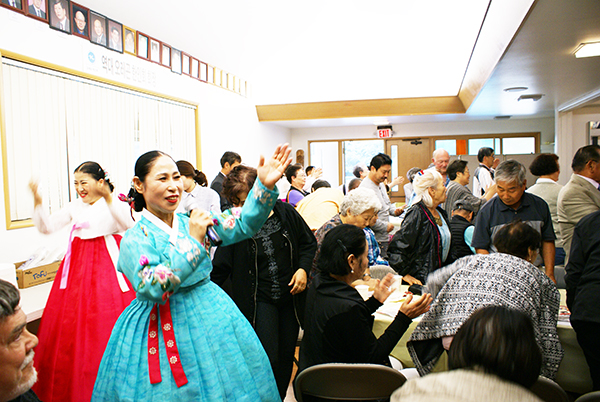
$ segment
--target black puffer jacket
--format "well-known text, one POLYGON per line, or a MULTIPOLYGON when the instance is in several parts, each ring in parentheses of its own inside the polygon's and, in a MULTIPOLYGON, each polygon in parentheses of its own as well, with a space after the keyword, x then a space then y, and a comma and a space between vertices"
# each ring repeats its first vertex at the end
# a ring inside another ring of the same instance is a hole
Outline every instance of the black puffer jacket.
MULTIPOLYGON (((450 262, 442 261, 442 242, 440 232, 432 214, 421 200, 409 209, 399 231, 395 234, 390 242, 388 250, 388 259, 391 267, 401 275, 410 275, 419 280, 424 284, 428 274, 450 262)), ((445 211, 439 205, 436 209, 449 226, 449 222, 445 211)))
MULTIPOLYGON (((254 327, 255 321, 255 314, 258 270, 256 263, 256 253, 251 250, 255 240, 251 238, 232 245, 218 247, 213 260, 213 269, 211 273, 211 280, 222 287, 227 279, 231 278, 231 291, 230 295, 240 310, 254 327)), ((292 264, 291 270, 292 276, 300 267, 309 273, 316 252, 317 242, 312 232, 303 219, 291 205, 278 200, 275 205, 273 211, 278 216, 290 237, 285 245, 291 248, 292 264)), ((293 300, 297 319, 300 325, 304 325, 303 318, 306 290, 294 296, 293 300)))

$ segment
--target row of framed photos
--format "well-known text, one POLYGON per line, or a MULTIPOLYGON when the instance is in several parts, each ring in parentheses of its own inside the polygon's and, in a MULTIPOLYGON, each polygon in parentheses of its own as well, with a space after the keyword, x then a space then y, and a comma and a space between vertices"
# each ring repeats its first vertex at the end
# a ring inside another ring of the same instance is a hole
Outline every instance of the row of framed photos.
MULTIPOLYGON (((51 28, 86 39, 95 44, 120 53, 127 53, 158 64, 171 69, 174 73, 187 75, 202 81, 207 82, 209 78, 209 66, 205 63, 150 36, 132 29, 120 23, 69 0, 0 0, 0 5, 38 20, 47 22, 51 28)), ((227 83, 221 86, 228 87, 227 83)))

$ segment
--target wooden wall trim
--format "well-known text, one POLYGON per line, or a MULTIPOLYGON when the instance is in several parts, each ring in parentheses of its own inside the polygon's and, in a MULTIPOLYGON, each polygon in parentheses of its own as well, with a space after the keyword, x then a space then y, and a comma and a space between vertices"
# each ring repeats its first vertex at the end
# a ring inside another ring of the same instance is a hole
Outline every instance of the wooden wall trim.
POLYGON ((258 117, 260 122, 273 121, 324 119, 360 117, 416 115, 459 114, 467 111, 460 100, 456 95, 446 97, 406 98, 323 102, 270 105, 257 105, 256 108, 258 117))

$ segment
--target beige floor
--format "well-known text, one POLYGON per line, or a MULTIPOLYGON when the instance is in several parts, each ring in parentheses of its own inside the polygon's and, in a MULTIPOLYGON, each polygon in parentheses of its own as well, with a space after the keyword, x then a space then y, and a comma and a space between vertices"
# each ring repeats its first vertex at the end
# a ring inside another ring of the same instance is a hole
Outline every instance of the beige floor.
MULTIPOLYGON (((296 402, 296 400, 294 396, 293 385, 293 380, 296 376, 297 368, 296 364, 294 364, 292 376, 292 380, 290 382, 286 396, 283 402, 296 402)), ((296 359, 298 359, 299 352, 299 348, 297 346, 296 351, 296 359)))

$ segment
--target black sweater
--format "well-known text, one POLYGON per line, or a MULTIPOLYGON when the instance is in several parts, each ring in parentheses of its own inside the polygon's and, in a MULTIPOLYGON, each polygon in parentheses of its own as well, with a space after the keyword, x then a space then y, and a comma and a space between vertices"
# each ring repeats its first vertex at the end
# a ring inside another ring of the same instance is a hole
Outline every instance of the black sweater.
POLYGON ((306 319, 304 336, 300 350, 299 371, 316 364, 331 363, 368 363, 390 365, 388 356, 413 321, 405 315, 400 312, 382 335, 377 339, 372 331, 374 318, 371 314, 382 304, 372 296, 365 302, 355 289, 347 284, 331 277, 327 274, 319 273, 314 278, 307 295, 305 315, 306 319))
MULTIPOLYGON (((213 268, 210 279, 222 288, 227 278, 231 278, 231 296, 240 310, 250 322, 254 326, 258 271, 256 255, 251 246, 255 240, 251 238, 232 245, 218 247, 213 260, 213 268)), ((279 218, 289 235, 287 246, 291 248, 291 276, 300 268, 307 270, 307 277, 313 261, 317 246, 316 240, 312 232, 303 219, 291 205, 278 200, 275 205, 273 211, 279 218)), ((299 323, 303 325, 302 316, 304 309, 303 298, 306 292, 302 293, 293 298, 299 323)))

